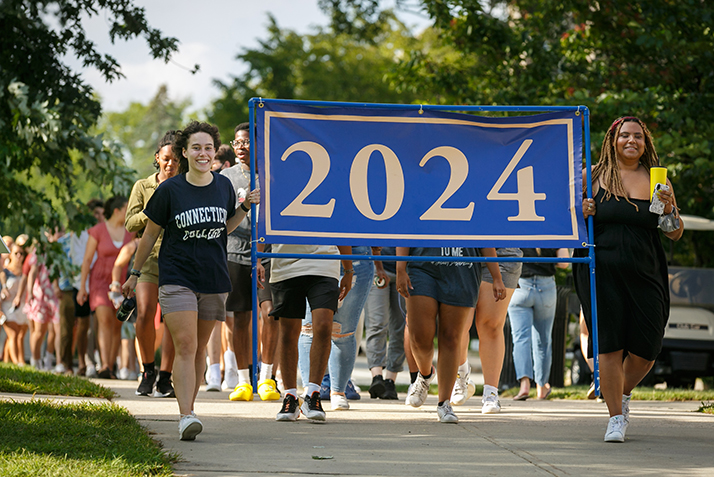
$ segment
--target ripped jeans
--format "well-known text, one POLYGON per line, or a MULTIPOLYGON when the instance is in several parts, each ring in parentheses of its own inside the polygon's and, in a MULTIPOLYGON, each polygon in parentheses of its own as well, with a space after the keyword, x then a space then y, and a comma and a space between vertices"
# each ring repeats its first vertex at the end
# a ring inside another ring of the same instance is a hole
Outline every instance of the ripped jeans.
MULTIPOLYGON (((353 267, 355 271, 352 287, 335 314, 333 320, 332 346, 328 366, 332 392, 344 393, 348 381, 353 370, 356 357, 356 339, 355 332, 372 284, 374 273, 374 262, 365 260, 353 261, 353 267)), ((299 351, 298 367, 304 387, 309 381, 309 371, 310 367, 309 358, 312 341, 312 316, 309 309, 304 319, 298 345, 299 351)), ((371 247, 361 246, 352 246, 352 255, 370 255, 371 247)))

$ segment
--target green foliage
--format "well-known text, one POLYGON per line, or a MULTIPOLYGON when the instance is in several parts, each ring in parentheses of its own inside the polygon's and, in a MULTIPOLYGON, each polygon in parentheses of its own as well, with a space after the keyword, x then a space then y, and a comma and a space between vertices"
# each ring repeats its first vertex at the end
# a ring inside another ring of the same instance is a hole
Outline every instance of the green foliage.
POLYGON ((7 476, 39 475, 44 476, 96 476, 166 476, 173 475, 170 464, 176 461, 176 456, 165 453, 147 434, 127 410, 115 404, 96 404, 83 402, 64 404, 55 401, 34 400, 24 402, 0 401, 0 453, 0 474, 7 476))
MULTIPOLYGON (((714 99, 714 4, 701 0, 626 2, 611 0, 522 0, 500 1, 461 0, 421 0, 421 4, 434 22, 434 28, 423 35, 421 47, 412 49, 389 76, 399 91, 410 91, 421 102, 434 104, 565 105, 585 105, 590 109, 593 160, 597 160, 604 132, 615 118, 625 115, 640 116, 653 132, 661 161, 668 169, 683 213, 714 219, 714 110, 711 106, 714 99)), ((683 247, 687 254, 674 254, 689 265, 714 266, 714 236, 710 233, 684 232, 683 247)), ((325 1, 341 11, 331 17, 337 21, 355 10, 369 13, 364 18, 380 21, 372 0, 325 1)))
POLYGON ((96 68, 107 82, 122 77, 118 63, 110 56, 100 53, 86 35, 81 21, 86 16, 103 15, 110 27, 108 33, 112 41, 144 37, 153 57, 167 61, 177 47, 177 40, 165 36, 147 24, 143 9, 135 6, 132 0, 99 0, 92 2, 77 0, 4 0, 0 5, 0 140, 0 222, 4 230, 23 231, 37 237, 44 226, 54 227, 62 220, 68 220, 71 227, 81 229, 86 225, 80 187, 88 183, 94 184, 96 189, 128 194, 135 175, 124 163, 118 147, 91 132, 100 114, 100 106, 89 87, 77 73, 62 62, 65 55, 74 55, 88 67, 96 68))
POLYGON ((0 392, 9 393, 19 393, 87 397, 94 397, 110 399, 115 396, 113 391, 89 380, 74 376, 63 376, 36 370, 30 367, 4 363, 0 363, 0 392))
POLYGON ((380 17, 380 23, 370 28, 368 38, 353 35, 349 32, 340 33, 330 29, 318 29, 314 34, 300 35, 290 30, 280 28, 273 17, 269 16, 268 39, 260 41, 260 46, 255 49, 246 49, 236 58, 247 64, 249 71, 228 83, 215 82, 222 92, 220 98, 214 102, 212 110, 208 115, 210 121, 218 125, 224 141, 232 139, 234 126, 248 119, 248 98, 257 97, 291 99, 395 103, 411 103, 415 96, 407 91, 398 91, 385 75, 407 51, 416 48, 416 41, 403 24, 390 13, 385 11, 380 17))

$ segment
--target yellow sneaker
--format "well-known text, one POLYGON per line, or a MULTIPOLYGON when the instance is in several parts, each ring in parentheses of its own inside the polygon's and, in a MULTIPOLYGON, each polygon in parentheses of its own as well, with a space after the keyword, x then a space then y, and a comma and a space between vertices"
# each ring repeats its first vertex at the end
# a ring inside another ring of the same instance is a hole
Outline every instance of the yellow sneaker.
POLYGON ((233 392, 228 396, 231 401, 253 401, 253 389, 250 383, 244 383, 236 386, 233 392))
POLYGON ((258 393, 262 401, 267 401, 280 400, 281 396, 277 389, 277 385, 273 379, 265 379, 267 380, 260 381, 258 385, 258 393))

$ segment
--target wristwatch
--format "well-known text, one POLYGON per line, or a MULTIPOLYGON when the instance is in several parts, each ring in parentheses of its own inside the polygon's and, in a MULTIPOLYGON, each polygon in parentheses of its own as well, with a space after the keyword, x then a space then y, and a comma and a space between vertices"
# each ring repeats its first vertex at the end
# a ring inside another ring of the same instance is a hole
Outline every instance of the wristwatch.
POLYGON ((141 271, 133 268, 130 271, 130 275, 134 276, 138 277, 137 278, 141 276, 141 271))

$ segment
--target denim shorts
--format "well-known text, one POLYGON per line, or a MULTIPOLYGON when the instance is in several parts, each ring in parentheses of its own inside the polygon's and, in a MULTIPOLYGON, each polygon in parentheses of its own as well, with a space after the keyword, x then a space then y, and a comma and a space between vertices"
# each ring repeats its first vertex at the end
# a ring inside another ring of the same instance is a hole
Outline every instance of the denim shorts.
POLYGON ((409 295, 424 296, 432 298, 442 304, 461 307, 474 308, 478 299, 480 282, 480 277, 477 272, 479 264, 473 264, 473 267, 440 265, 431 267, 412 267, 410 263, 406 268, 413 288, 409 295))

